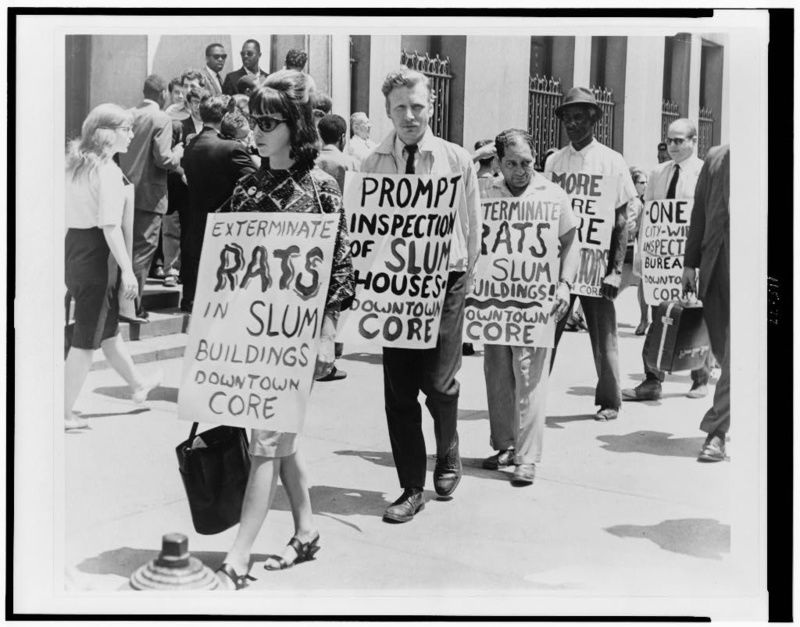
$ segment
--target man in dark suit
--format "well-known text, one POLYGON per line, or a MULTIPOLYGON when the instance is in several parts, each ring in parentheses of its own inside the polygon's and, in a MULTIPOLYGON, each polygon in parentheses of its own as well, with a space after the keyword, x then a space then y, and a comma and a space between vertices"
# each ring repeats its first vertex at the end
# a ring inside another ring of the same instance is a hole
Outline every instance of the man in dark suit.
POLYGON ((730 308, 730 281, 729 268, 730 246, 729 209, 730 168, 728 144, 709 149, 695 188, 694 203, 684 256, 683 293, 697 293, 703 304, 703 312, 709 334, 712 351, 721 366, 721 375, 716 387, 712 406, 703 418, 699 428, 708 434, 697 460, 703 462, 716 462, 725 460, 725 439, 730 426, 730 337, 729 330, 730 308), (699 267, 699 292, 696 272, 699 267))
MULTIPOLYGON (((132 110, 133 118, 132 130, 134 135, 127 152, 119 155, 120 167, 134 186, 134 214, 132 259, 134 272, 139 282, 139 303, 150 266, 158 246, 162 217, 167 212, 167 172, 178 170, 183 152, 183 144, 172 145, 172 120, 162 109, 167 97, 167 82, 158 75, 149 75, 145 81, 143 91, 144 99, 138 107, 132 110)), ((139 304, 137 315, 143 318, 147 316, 139 304)))
POLYGON ((187 146, 182 164, 188 184, 188 203, 181 220, 181 261, 183 276, 183 297, 180 309, 191 313, 197 281, 197 275, 205 229, 207 216, 228 201, 238 180, 255 171, 255 167, 245 148, 238 142, 221 138, 220 127, 228 102, 228 96, 213 96, 204 98, 200 105, 200 115, 203 122, 203 129, 187 146))
POLYGON ((246 75, 250 75, 259 80, 265 78, 268 74, 259 68, 259 60, 261 56, 260 43, 254 39, 248 39, 244 43, 240 53, 242 60, 243 67, 238 70, 229 73, 225 78, 222 89, 223 93, 229 95, 234 95, 238 93, 237 86, 239 79, 246 75))

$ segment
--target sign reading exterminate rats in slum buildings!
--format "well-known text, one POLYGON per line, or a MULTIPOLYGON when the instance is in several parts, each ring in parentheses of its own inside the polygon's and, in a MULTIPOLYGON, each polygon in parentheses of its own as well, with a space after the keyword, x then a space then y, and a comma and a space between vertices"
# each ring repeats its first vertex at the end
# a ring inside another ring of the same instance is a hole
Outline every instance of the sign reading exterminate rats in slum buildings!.
POLYGON ((553 347, 555 325, 550 315, 560 268, 558 231, 561 206, 559 198, 554 195, 536 193, 525 196, 484 199, 481 204, 483 217, 481 249, 476 268, 476 281, 474 291, 466 299, 464 331, 465 340, 493 344, 553 347))
POLYGON ((198 281, 178 400, 179 418, 192 421, 291 432, 301 431, 315 366, 320 330, 329 281, 339 216, 283 213, 209 214, 198 273, 198 281))
POLYGON ((363 343, 367 341, 376 345, 409 348, 430 348, 435 346, 448 277, 448 269, 457 207, 462 195, 462 178, 461 174, 433 175, 397 175, 346 172, 344 204, 347 213, 356 288, 354 303, 343 318, 340 341, 363 343))
POLYGON ((551 180, 562 187, 569 197, 573 211, 579 222, 577 230, 579 249, 579 260, 578 271, 572 293, 580 295, 599 297, 601 285, 606 273, 611 235, 615 219, 615 187, 607 175, 580 172, 571 172, 565 173, 551 172, 551 180))

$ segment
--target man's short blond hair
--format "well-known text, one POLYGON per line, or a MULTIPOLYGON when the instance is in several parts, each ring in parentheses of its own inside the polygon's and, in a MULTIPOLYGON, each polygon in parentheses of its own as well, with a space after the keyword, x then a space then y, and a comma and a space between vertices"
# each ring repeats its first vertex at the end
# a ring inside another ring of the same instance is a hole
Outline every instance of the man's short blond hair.
POLYGON ((421 83, 424 85, 429 95, 429 103, 433 103, 433 94, 430 85, 429 78, 421 72, 411 69, 402 64, 399 69, 391 72, 387 75, 382 85, 381 90, 387 101, 388 106, 388 96, 394 89, 398 88, 405 87, 410 89, 421 83))

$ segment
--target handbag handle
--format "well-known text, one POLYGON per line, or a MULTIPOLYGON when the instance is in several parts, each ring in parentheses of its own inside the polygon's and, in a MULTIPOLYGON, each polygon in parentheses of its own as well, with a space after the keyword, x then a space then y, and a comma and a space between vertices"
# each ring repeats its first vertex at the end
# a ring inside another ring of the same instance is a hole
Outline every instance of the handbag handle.
POLYGON ((194 422, 192 425, 188 439, 190 446, 195 437, 196 434, 199 426, 199 422, 194 422))

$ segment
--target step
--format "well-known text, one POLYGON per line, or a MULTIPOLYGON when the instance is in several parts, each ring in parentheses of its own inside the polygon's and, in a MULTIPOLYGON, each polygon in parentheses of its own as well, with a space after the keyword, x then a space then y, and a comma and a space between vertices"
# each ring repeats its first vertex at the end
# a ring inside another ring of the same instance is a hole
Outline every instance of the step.
POLYGON ((150 311, 176 308, 180 305, 181 289, 180 285, 173 287, 165 287, 161 279, 156 279, 148 278, 143 291, 142 298, 142 305, 146 311, 150 311))
MULTIPOLYGON (((188 336, 182 332, 170 335, 151 337, 134 342, 126 342, 126 347, 134 363, 140 364, 179 358, 184 355, 188 336)), ((94 351, 94 356, 91 371, 111 368, 102 351, 94 351)))
POLYGON ((183 333, 187 333, 190 315, 181 311, 176 305, 170 308, 158 310, 149 310, 148 322, 143 324, 119 322, 120 333, 125 341, 140 341, 148 338, 183 333))

